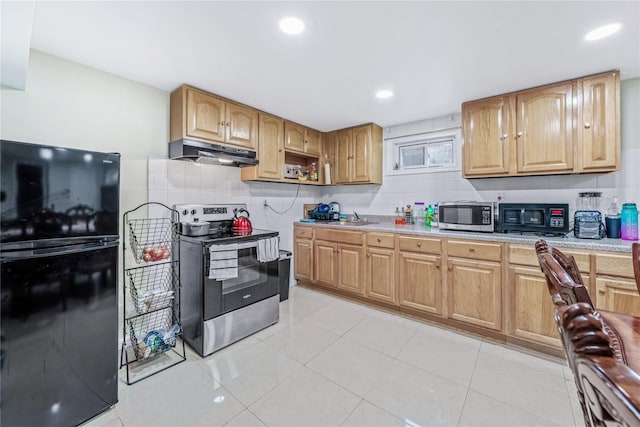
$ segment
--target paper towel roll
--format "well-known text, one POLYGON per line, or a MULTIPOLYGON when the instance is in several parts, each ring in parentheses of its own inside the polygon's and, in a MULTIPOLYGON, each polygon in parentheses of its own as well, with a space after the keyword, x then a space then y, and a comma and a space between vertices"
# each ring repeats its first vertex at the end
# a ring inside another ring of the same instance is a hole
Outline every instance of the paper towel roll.
POLYGON ((325 163, 324 168, 324 170, 325 184, 331 184, 330 165, 329 163, 325 163))

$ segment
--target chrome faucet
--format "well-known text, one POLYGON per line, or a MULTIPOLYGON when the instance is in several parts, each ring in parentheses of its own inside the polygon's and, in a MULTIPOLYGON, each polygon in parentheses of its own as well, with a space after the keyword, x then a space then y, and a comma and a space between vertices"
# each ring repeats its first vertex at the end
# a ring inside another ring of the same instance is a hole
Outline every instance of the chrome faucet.
POLYGON ((360 218, 356 211, 353 212, 356 219, 356 221, 360 221, 360 218))

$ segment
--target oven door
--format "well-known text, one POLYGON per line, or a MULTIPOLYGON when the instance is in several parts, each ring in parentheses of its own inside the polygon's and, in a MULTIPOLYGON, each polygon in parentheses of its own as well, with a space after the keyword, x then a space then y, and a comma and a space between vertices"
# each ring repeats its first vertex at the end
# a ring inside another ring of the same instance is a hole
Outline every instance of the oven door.
POLYGON ((258 241, 253 241, 238 244, 238 270, 237 277, 221 280, 209 279, 209 255, 206 256, 206 264, 204 294, 204 320, 207 320, 278 294, 278 259, 270 262, 259 262, 257 256, 257 249, 258 241))

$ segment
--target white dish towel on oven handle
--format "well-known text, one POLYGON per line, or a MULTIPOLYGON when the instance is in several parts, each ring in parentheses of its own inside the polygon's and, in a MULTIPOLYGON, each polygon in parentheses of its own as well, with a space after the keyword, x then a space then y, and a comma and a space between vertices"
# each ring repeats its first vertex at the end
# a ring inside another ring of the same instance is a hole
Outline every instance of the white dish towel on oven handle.
POLYGON ((257 255, 258 261, 263 263, 273 261, 279 258, 279 237, 276 236, 271 238, 263 239, 258 240, 257 255))
POLYGON ((238 244, 225 244, 223 245, 214 245, 210 246, 210 255, 209 278, 215 280, 221 280, 234 278, 238 277, 238 244))

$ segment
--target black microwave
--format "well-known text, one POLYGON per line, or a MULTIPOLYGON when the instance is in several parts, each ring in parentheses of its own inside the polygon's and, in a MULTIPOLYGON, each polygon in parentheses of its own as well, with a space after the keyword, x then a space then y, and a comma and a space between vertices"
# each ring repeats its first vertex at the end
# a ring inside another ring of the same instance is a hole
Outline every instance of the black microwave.
POLYGON ((501 232, 530 232, 549 235, 559 235, 569 233, 569 205, 560 203, 556 204, 542 203, 501 203, 499 206, 498 227, 501 232))

